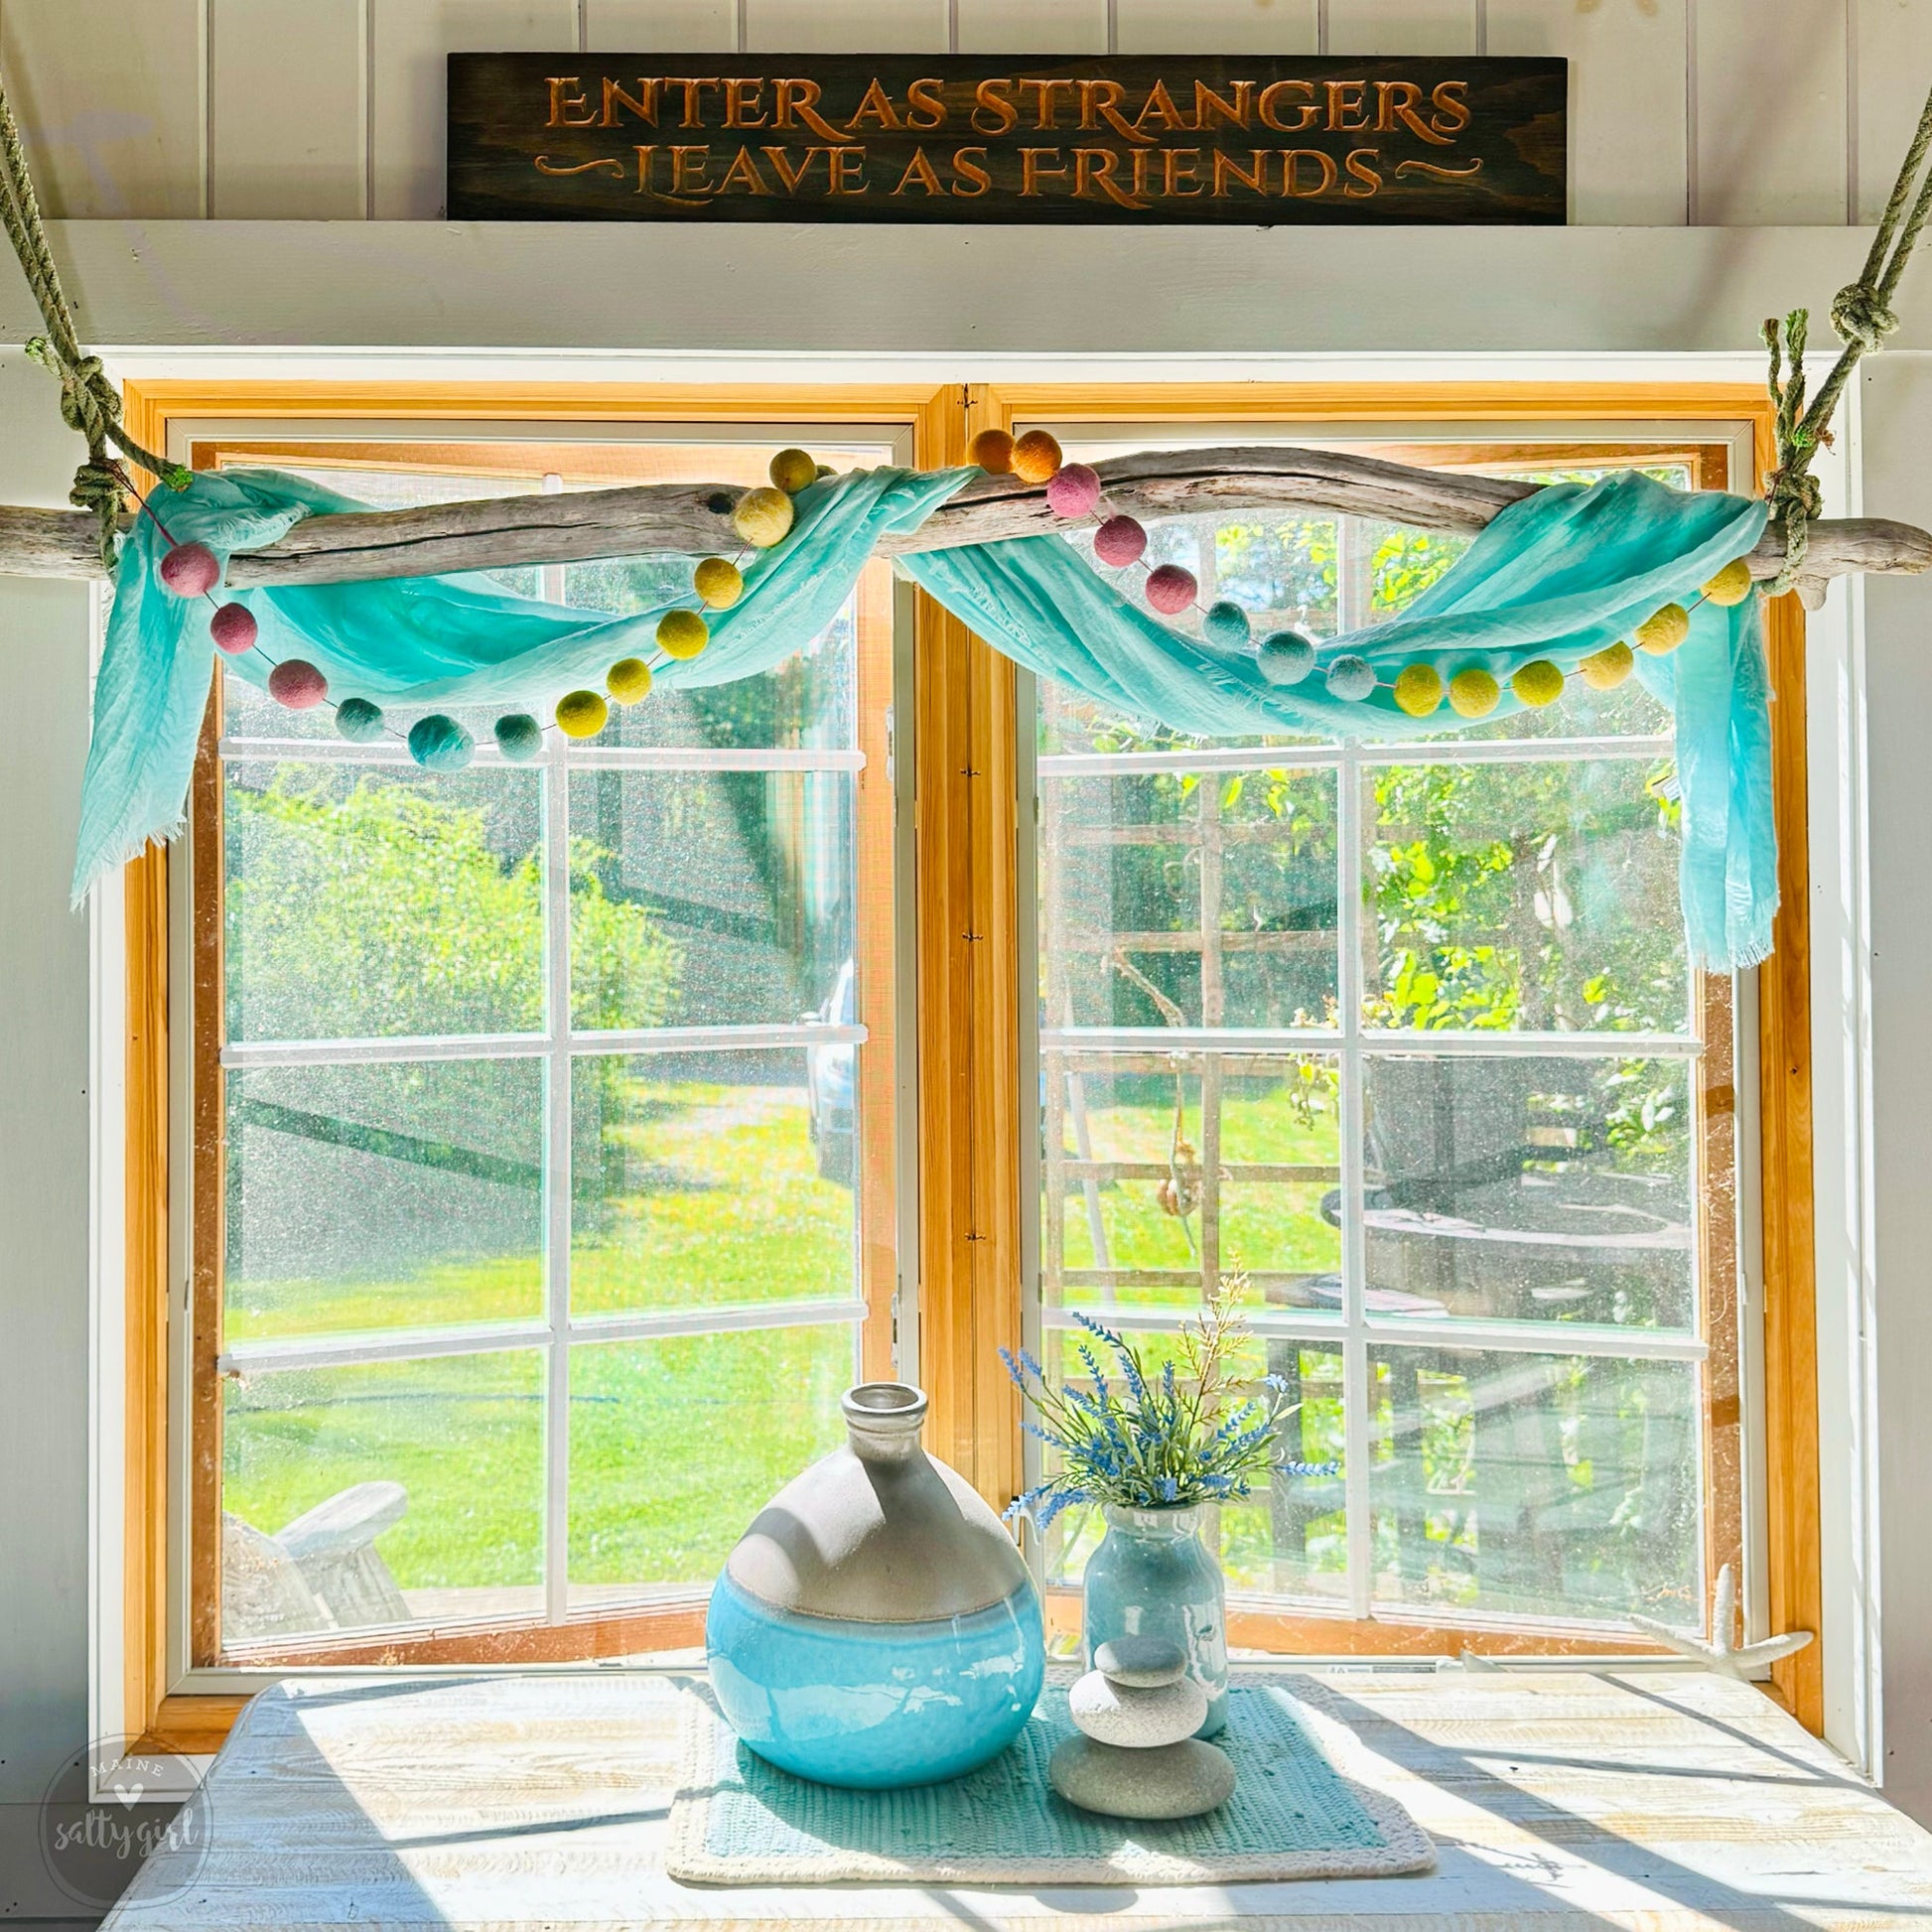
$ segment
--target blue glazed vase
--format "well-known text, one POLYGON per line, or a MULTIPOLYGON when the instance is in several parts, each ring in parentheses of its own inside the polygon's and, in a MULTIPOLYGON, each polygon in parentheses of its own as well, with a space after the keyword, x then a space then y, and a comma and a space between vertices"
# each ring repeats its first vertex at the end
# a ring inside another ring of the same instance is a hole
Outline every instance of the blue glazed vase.
POLYGON ((1086 1665, 1091 1670, 1098 1645, 1125 1636, 1162 1638, 1179 1646, 1188 1661, 1187 1672, 1208 1696, 1208 1714, 1195 1735, 1211 1738, 1225 1726, 1228 1707, 1225 1588, 1220 1567, 1199 1539, 1200 1509, 1184 1507, 1143 1509, 1108 1505, 1103 1509, 1107 1534, 1084 1568, 1083 1618, 1086 1665))
POLYGON ((709 1669, 719 1705, 747 1746, 785 1770, 828 1784, 875 1788, 932 1783, 964 1774, 1003 1750, 1027 1723, 1044 1680, 1044 1642, 1039 1599, 1024 1561, 996 1515, 958 1474, 925 1454, 918 1441, 927 1398, 908 1384, 873 1383, 850 1390, 843 1401, 849 1443, 787 1484, 759 1514, 732 1553, 710 1598, 706 1629, 709 1669))

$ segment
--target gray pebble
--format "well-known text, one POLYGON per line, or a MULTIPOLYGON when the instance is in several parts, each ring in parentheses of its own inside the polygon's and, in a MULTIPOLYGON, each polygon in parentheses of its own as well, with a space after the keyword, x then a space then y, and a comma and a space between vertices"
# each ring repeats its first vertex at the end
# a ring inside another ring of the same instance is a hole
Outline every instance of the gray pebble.
POLYGON ((1186 1674, 1186 1656, 1180 1646, 1167 1639, 1147 1636, 1122 1636, 1100 1644, 1092 1655, 1092 1666, 1116 1684, 1139 1689, 1154 1689, 1176 1682, 1186 1674))
POLYGON ((1145 1820, 1167 1820, 1192 1817, 1216 1808, 1232 1794, 1236 1781, 1233 1763, 1218 1747, 1191 1738, 1156 1749, 1122 1749, 1076 1734, 1056 1747, 1049 1762, 1049 1779, 1061 1797, 1079 1808, 1104 1815, 1145 1820))
POLYGON ((1069 1691, 1068 1713, 1077 1729, 1098 1741, 1123 1748, 1159 1748, 1194 1735, 1206 1720, 1209 1703, 1200 1685, 1184 1677, 1153 1688, 1129 1687, 1095 1670, 1079 1680, 1069 1691))

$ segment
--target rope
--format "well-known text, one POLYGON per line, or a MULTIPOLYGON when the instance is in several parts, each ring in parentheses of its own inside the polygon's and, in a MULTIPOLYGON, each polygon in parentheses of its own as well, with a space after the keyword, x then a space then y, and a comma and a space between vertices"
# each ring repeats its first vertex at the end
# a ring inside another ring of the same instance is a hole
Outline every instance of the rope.
POLYGON ((187 487, 188 471, 143 449, 122 427, 120 396, 105 375, 100 358, 82 352, 48 240, 20 136, 4 87, 0 84, 0 218, 24 272, 48 333, 26 343, 26 352, 60 379, 62 419, 88 442, 88 458, 77 470, 69 500, 99 518, 101 558, 110 572, 115 565, 118 522, 126 494, 138 494, 118 460, 110 453, 109 444, 176 489, 187 487))
POLYGON ((1785 553, 1782 567, 1764 589, 1772 597, 1791 590, 1801 576, 1808 552, 1810 522, 1822 514, 1821 488, 1809 470, 1817 450, 1831 442, 1830 422, 1840 396, 1862 356, 1879 348, 1900 324, 1892 303, 1901 274, 1932 212, 1932 171, 1917 182, 1932 146, 1932 93, 1928 95, 1913 138, 1892 189, 1859 279, 1839 291, 1830 310, 1831 325, 1846 346, 1807 407, 1803 364, 1809 317, 1804 309, 1764 323, 1760 334, 1769 353, 1768 391, 1776 412, 1777 467, 1766 477, 1766 500, 1784 535, 1785 553), (1780 380, 1788 358, 1789 378, 1780 380))

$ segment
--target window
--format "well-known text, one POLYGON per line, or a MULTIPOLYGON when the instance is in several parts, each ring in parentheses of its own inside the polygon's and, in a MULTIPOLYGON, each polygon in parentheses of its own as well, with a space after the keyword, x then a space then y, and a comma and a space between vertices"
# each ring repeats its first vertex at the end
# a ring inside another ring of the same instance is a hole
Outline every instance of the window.
MULTIPOLYGON (((875 565, 837 622, 764 677, 650 694, 584 745, 548 733, 541 761, 519 766, 493 754, 490 711, 463 715, 483 750, 461 775, 418 770, 401 740, 416 712, 394 711, 379 744, 345 745, 327 711, 288 713, 230 672, 201 787, 195 852, 203 941, 218 940, 197 1074, 217 1110, 203 1141, 202 1512, 196 1522, 202 1663, 567 1653, 695 1641, 702 1598, 742 1525, 784 1479, 842 1439, 839 1394, 863 1372, 889 1373, 895 1277, 893 806, 887 755, 894 645, 887 566, 875 565)), ((269 459, 383 505, 633 481, 759 482, 779 439, 743 442, 282 448, 269 459)), ((505 587, 605 613, 643 609, 689 582, 689 559, 648 558, 500 573, 505 587)), ((813 443, 842 467, 891 457, 891 449, 813 443)), ((255 446, 198 446, 201 463, 262 462, 255 446)))
MULTIPOLYGON (((1285 1376, 1302 1403, 1284 1451, 1338 1473, 1274 1485, 1216 1513, 1212 1531, 1250 1642, 1291 1641, 1307 1616, 1528 1629, 1578 1638, 1632 1611, 1699 1625, 1715 1564, 1737 1561, 1733 1181, 1727 1149, 1704 1133, 1707 1090, 1728 1082, 1729 985, 1689 970, 1676 901, 1678 819, 1669 711, 1633 682, 1471 731, 1376 745, 1298 739, 1197 742, 1112 716, 1041 680, 1036 759, 1041 1357, 1072 1382, 1086 1381, 1075 1311, 1132 1333, 1158 1361, 1185 1311, 1224 1271, 1248 1275, 1252 1373, 1285 1376)), ((1251 614, 1257 637, 1289 627, 1319 638, 1389 617, 1451 564, 1467 540, 1325 514, 1248 513, 1169 518, 1152 526, 1148 563, 1178 562, 1251 614)), ((1047 1581, 1072 1586, 1103 1527, 1092 1509, 1068 1512, 1047 1532, 1047 1581)), ((1706 459, 1635 457, 1666 482, 1694 486, 1706 459)), ((1544 481, 1597 475, 1573 452, 1560 464, 1497 466, 1544 481)), ((1138 438, 1079 447, 1088 461, 1147 446, 1138 438)))
MULTIPOLYGON (((567 756, 438 777, 225 681, 203 748, 190 838, 129 868, 130 1495, 129 1725, 174 1748, 211 1750, 242 1693, 284 1667, 627 1657, 695 1644, 714 1569, 758 1503, 837 1435, 836 1394, 852 1374, 914 1373, 933 1397, 927 1440, 997 1503, 1022 1487, 1024 1444, 996 1346, 1065 1341, 1075 1307, 1161 1342, 1223 1266, 1251 1275, 1254 1364, 1300 1381, 1299 1451, 1343 1467, 1220 1515, 1236 1644, 1300 1651, 1617 1650, 1631 1608, 1696 1622, 1715 1567, 1730 1561, 1778 1626, 1816 1626, 1803 926, 1740 988, 1688 973, 1678 948, 1668 721, 1632 686, 1507 727, 1397 744, 1193 743, 1126 727, 1024 680, 879 564, 833 628, 764 680, 652 696, 567 756), (1763 1498, 1750 1494, 1737 1281, 1762 1225, 1763 1498), (165 1317, 185 1272, 190 1319, 165 1317)), ((754 482, 782 442, 839 462, 954 462, 986 424, 1054 424, 1069 452, 1318 439, 1395 414, 1378 390, 1146 391, 1130 429, 1098 389, 478 395, 458 428, 448 398, 373 388, 319 406, 244 388, 129 402, 136 435, 197 464, 271 463, 384 504, 650 481, 754 482)), ((1353 449, 1546 474, 1639 461, 1712 485, 1765 455, 1762 402, 1744 391, 1611 398, 1526 391, 1507 405, 1550 435, 1471 442, 1487 401, 1425 393, 1402 401, 1417 430, 1348 433, 1353 449)), ((1453 541, 1331 517, 1241 514, 1162 523, 1156 541, 1255 616, 1321 634, 1393 608, 1456 554, 1453 541)), ((1801 620, 1784 599, 1771 622, 1786 905, 1803 904, 1801 620)), ((506 570, 509 589, 621 609, 682 562, 506 570)), ((1051 1619, 1066 1627, 1094 1525, 1069 1518, 1040 1558, 1051 1619)), ((1817 1723, 1816 1648, 1779 1669, 1794 1706, 1817 1723)))

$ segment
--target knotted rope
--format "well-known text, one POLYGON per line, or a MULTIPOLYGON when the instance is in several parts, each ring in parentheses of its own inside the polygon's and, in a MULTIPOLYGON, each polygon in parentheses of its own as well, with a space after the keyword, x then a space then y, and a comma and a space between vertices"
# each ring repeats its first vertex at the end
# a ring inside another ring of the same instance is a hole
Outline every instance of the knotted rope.
POLYGON ((0 217, 24 271, 48 332, 27 342, 26 352, 60 379, 62 418, 88 442, 88 458, 76 471, 69 500, 78 507, 95 511, 99 524, 102 563, 113 569, 119 516, 134 485, 109 448, 110 444, 174 488, 187 487, 189 471, 145 450, 122 428, 120 396, 105 375, 99 358, 82 352, 49 245, 18 129, 4 90, 0 84, 0 217))
POLYGON ((1785 537, 1784 565, 1764 589, 1772 597, 1792 589, 1801 575, 1808 551, 1810 522, 1822 513, 1821 491, 1809 469, 1819 446, 1830 444, 1830 417, 1855 367, 1865 353, 1879 348, 1900 324, 1891 303, 1901 275, 1932 210, 1932 172, 1913 190, 1932 144, 1932 93, 1929 97, 1879 222, 1859 279, 1838 292, 1830 311, 1831 324, 1845 345, 1813 401, 1806 407, 1803 361, 1808 330, 1808 312, 1801 309, 1762 324, 1761 337, 1769 352, 1768 390, 1776 412, 1777 467, 1765 477, 1767 502, 1785 537), (1789 378, 1780 380, 1788 357, 1789 378))

